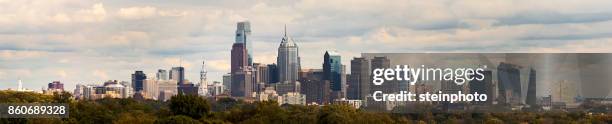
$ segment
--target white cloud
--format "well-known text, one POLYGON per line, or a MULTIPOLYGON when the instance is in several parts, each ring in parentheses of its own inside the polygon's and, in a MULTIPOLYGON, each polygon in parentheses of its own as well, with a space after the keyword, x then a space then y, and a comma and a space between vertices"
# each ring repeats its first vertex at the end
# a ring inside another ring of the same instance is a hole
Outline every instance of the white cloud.
MULTIPOLYGON (((25 78, 33 82, 48 82, 63 76, 69 84, 98 82, 110 79, 129 80, 129 74, 136 70, 143 70, 150 74, 157 69, 168 69, 182 62, 187 69, 189 79, 197 79, 201 59, 207 59, 210 80, 221 80, 221 75, 229 71, 229 56, 237 21, 250 20, 253 32, 252 39, 255 44, 255 61, 266 64, 276 63, 276 52, 283 30, 283 25, 287 23, 289 33, 299 44, 303 68, 320 68, 324 50, 337 49, 343 56, 344 65, 361 52, 450 52, 458 51, 487 52, 499 50, 517 52, 611 52, 605 46, 611 46, 610 38, 612 31, 612 19, 602 18, 611 15, 610 1, 602 0, 578 1, 534 1, 530 0, 508 1, 497 0, 489 1, 467 0, 457 1, 441 0, 425 1, 419 0, 397 1, 367 0, 348 1, 330 0, 324 1, 312 0, 290 1, 220 1, 216 2, 202 1, 171 1, 150 1, 146 3, 116 1, 60 0, 56 1, 0 1, 0 66, 0 82, 13 82, 18 78, 25 78), (82 76, 74 76, 70 74, 87 74, 82 76)), ((30 88, 37 88, 45 84, 28 84, 30 88)))
POLYGON ((157 8, 148 6, 144 6, 146 7, 135 7, 123 8, 119 9, 118 15, 122 18, 127 19, 142 19, 152 17, 157 15, 157 8))

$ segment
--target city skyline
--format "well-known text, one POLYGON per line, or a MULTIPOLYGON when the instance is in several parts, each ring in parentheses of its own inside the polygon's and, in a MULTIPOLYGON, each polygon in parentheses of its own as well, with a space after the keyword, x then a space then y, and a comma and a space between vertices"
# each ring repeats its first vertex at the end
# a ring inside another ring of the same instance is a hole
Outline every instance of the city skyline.
POLYGON ((68 1, 13 1, 0 5, 0 35, 0 84, 0 89, 17 88, 18 80, 22 80, 24 88, 37 90, 53 81, 62 81, 70 91, 77 83, 88 84, 101 83, 108 80, 130 81, 130 74, 137 70, 143 71, 149 77, 153 77, 158 69, 168 70, 181 65, 185 67, 185 78, 197 84, 202 61, 207 61, 208 76, 209 82, 222 80, 222 75, 229 72, 229 46, 235 42, 236 22, 249 21, 252 32, 253 54, 254 62, 265 64, 276 63, 276 49, 283 34, 283 25, 287 24, 288 29, 300 47, 301 66, 305 69, 321 69, 322 56, 326 50, 335 49, 342 55, 342 63, 349 68, 351 58, 365 52, 612 52, 605 44, 612 44, 612 29, 602 28, 612 26, 612 10, 605 5, 610 5, 610 1, 577 2, 557 1, 553 4, 549 1, 496 1, 489 3, 474 3, 441 1, 437 2, 401 1, 359 1, 348 3, 340 1, 319 2, 307 1, 253 1, 249 2, 227 1, 187 1, 172 3, 153 1, 147 3, 140 1, 68 1), (460 9, 465 11, 452 11, 460 9))

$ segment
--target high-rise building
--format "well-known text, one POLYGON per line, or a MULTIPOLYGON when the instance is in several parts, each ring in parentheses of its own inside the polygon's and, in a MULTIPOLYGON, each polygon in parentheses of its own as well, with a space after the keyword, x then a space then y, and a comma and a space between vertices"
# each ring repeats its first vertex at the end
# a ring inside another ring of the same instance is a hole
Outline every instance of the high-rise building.
MULTIPOLYGON (((384 83, 381 85, 370 85, 370 91, 378 91, 393 92, 397 92, 399 89, 399 85, 400 83, 395 80, 391 80, 393 81, 387 81, 390 83, 384 83)), ((381 57, 374 57, 371 61, 370 72, 371 72, 375 69, 379 69, 390 68, 390 60, 385 56, 381 57)), ((372 79, 374 78, 369 78, 372 79)))
POLYGON ((173 67, 170 71, 170 77, 169 75, 170 80, 174 80, 177 81, 177 84, 183 84, 185 83, 184 79, 185 81, 184 74, 185 76, 184 72, 184 70, 185 72, 184 67, 173 67))
POLYGON ((168 73, 167 71, 163 69, 159 69, 156 74, 157 81, 158 80, 168 80, 168 73))
POLYGON ((487 101, 472 102, 472 103, 477 104, 483 104, 485 103, 491 105, 489 104, 493 104, 494 99, 495 101, 494 90, 495 88, 493 82, 493 75, 491 70, 485 70, 484 72, 483 70, 483 75, 473 75, 471 76, 475 79, 480 79, 480 78, 484 79, 480 81, 478 80, 471 80, 469 83, 469 87, 471 95, 472 94, 476 93, 481 94, 486 94, 487 96, 487 101))
POLYGON ((357 57, 352 60, 351 61, 351 74, 348 89, 348 99, 352 99, 365 100, 366 96, 369 94, 370 90, 370 64, 368 60, 364 58, 357 58, 357 57))
POLYGON ((134 75, 133 73, 132 76, 132 82, 133 88, 135 93, 137 93, 143 90, 144 80, 147 79, 147 78, 144 72, 142 71, 135 71, 134 75))
POLYGON ((247 65, 250 66, 253 64, 253 43, 250 39, 251 31, 250 24, 248 21, 244 21, 242 22, 238 22, 237 25, 235 41, 235 43, 240 43, 245 45, 245 50, 247 53, 247 55, 245 55, 246 59, 247 65))
POLYGON ((269 64, 267 65, 268 73, 268 80, 267 84, 271 84, 279 82, 279 76, 278 69, 277 65, 273 63, 274 64, 269 64))
POLYGON ((333 51, 326 51, 324 55, 323 64, 323 80, 328 80, 330 83, 330 88, 333 92, 334 98, 342 97, 344 95, 341 95, 343 90, 344 83, 342 79, 343 79, 343 67, 341 63, 341 57, 337 52, 333 51))
POLYGON ((159 91, 158 89, 159 87, 157 83, 159 82, 157 80, 147 79, 144 82, 142 95, 143 95, 144 98, 149 99, 157 99, 158 97, 159 91))
POLYGON ((501 62, 497 68, 498 86, 498 93, 499 95, 498 99, 498 103, 505 104, 517 105, 522 103, 521 101, 522 97, 521 96, 522 92, 521 88, 520 70, 520 66, 515 65, 513 64, 501 62))
POLYGON ((48 90, 51 91, 57 91, 61 92, 64 91, 64 84, 59 81, 54 81, 48 84, 48 90))
POLYGON ((231 83, 232 81, 230 93, 231 91, 231 96, 236 97, 252 97, 253 87, 253 69, 248 66, 244 67, 246 68, 242 68, 233 73, 232 72, 232 76, 231 83))
POLYGON ((162 80, 157 82, 158 88, 158 96, 157 100, 164 101, 170 100, 171 96, 178 94, 178 88, 177 84, 178 84, 176 80, 162 80))
POLYGON ((286 26, 285 29, 285 33, 281 41, 278 51, 277 61, 278 65, 279 82, 284 83, 292 83, 298 80, 298 73, 300 69, 300 58, 298 52, 298 47, 296 43, 288 36, 286 30, 286 26))
POLYGON ((322 80, 323 72, 323 70, 319 69, 303 69, 300 73, 300 77, 299 81, 301 84, 301 93, 307 96, 305 101, 309 104, 312 103, 316 103, 320 105, 328 104, 331 100, 330 98, 331 94, 330 83, 328 80, 322 80))
POLYGON ((264 84, 268 83, 269 79, 269 72, 268 67, 269 66, 258 63, 253 63, 253 68, 256 70, 255 79, 256 77, 255 82, 259 84, 264 84))
POLYGON ((246 47, 244 43, 235 43, 232 45, 231 54, 231 72, 233 73, 246 66, 249 66, 246 64, 248 64, 246 47))
POLYGON ((529 73, 528 82, 527 96, 526 100, 526 104, 532 106, 538 105, 537 104, 537 99, 536 94, 537 96, 536 77, 536 70, 532 68, 531 68, 529 73))
POLYGON ((229 91, 229 90, 231 87, 231 82, 232 76, 231 78, 231 73, 226 73, 228 74, 224 74, 222 77, 223 81, 222 83, 227 91, 223 91, 225 92, 229 91))

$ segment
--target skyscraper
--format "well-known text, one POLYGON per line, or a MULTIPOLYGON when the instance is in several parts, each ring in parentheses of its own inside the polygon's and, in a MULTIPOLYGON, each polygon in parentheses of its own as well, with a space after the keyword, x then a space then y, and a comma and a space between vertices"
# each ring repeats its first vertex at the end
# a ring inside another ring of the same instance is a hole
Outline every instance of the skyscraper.
POLYGON ((232 72, 231 87, 230 93, 231 91, 231 96, 236 97, 250 97, 252 96, 253 86, 253 70, 249 67, 251 66, 245 66, 245 68, 241 68, 233 73, 232 72))
POLYGON ((168 73, 167 71, 163 69, 159 69, 157 73, 156 72, 156 76, 157 80, 168 80, 168 73))
POLYGON ((282 38, 281 43, 278 49, 278 54, 277 58, 279 77, 279 82, 284 83, 291 83, 295 82, 298 78, 298 73, 300 69, 300 58, 298 52, 298 47, 296 43, 289 37, 287 36, 286 27, 285 28, 284 37, 282 38))
POLYGON ((247 51, 247 55, 246 56, 247 60, 247 65, 252 65, 253 61, 253 55, 252 53, 253 49, 252 44, 253 44, 250 39, 251 32, 250 23, 251 22, 245 21, 241 22, 238 22, 237 25, 235 41, 235 43, 241 43, 245 45, 245 51, 247 51))
POLYGON ((342 87, 341 82, 341 69, 342 71, 341 57, 337 52, 333 51, 326 51, 324 55, 323 70, 324 75, 323 76, 323 80, 329 80, 331 83, 330 89, 333 91, 340 91, 342 87))
POLYGON ((269 64, 267 65, 268 73, 268 82, 266 83, 270 84, 279 82, 279 76, 278 69, 277 65, 273 63, 274 64, 269 64))
POLYGON ((242 43, 235 43, 232 45, 231 54, 231 73, 233 73, 247 65, 247 52, 244 44, 242 43))
POLYGON ((144 82, 145 78, 146 80, 146 76, 144 72, 142 71, 135 71, 134 75, 133 73, 132 76, 132 83, 134 90, 135 93, 141 92, 143 90, 144 82))
POLYGON ((333 51, 326 51, 324 55, 323 64, 323 80, 326 80, 330 82, 330 88, 332 91, 332 99, 343 98, 345 97, 345 91, 344 87, 345 83, 343 79, 344 79, 343 65, 341 63, 341 57, 337 52, 333 51))
POLYGON ((185 80, 184 75, 184 67, 173 67, 170 72, 170 77, 169 75, 170 80, 174 80, 177 81, 177 84, 182 84, 186 83, 183 81, 185 80))
POLYGON ((513 64, 501 62, 497 68, 497 75, 499 84, 498 85, 498 95, 499 93, 498 103, 505 104, 510 104, 514 105, 521 104, 521 95, 522 91, 521 93, 520 71, 520 66, 515 65, 513 64))
MULTIPOLYGON (((381 85, 371 85, 370 88, 371 88, 370 91, 378 91, 395 92, 399 90, 399 82, 395 81, 397 80, 391 80, 393 81, 389 81, 389 83, 384 83, 381 85)), ((371 61, 370 72, 374 71, 373 70, 378 68, 379 69, 389 68, 390 66, 390 60, 385 56, 381 57, 374 57, 371 61)), ((369 78, 372 79, 374 78, 369 78)))
POLYGON ((494 93, 493 92, 494 88, 492 71, 490 70, 485 70, 484 72, 483 70, 483 75, 472 75, 470 76, 476 79, 482 78, 484 80, 478 81, 480 80, 473 80, 469 81, 469 85, 470 93, 486 94, 487 96, 487 101, 483 101, 473 102, 471 103, 478 104, 484 104, 484 103, 488 104, 492 104, 495 99, 494 93))
POLYGON ((527 96, 526 100, 526 104, 530 105, 531 106, 535 106, 537 104, 537 100, 536 95, 537 95, 536 78, 536 73, 535 69, 531 68, 529 73, 528 82, 527 96))
POLYGON ((357 57, 352 60, 351 61, 351 74, 348 89, 348 96, 347 94, 348 99, 354 99, 365 100, 366 97, 370 91, 370 64, 368 60, 364 58, 357 58, 357 57))
POLYGON ((231 78, 231 73, 226 73, 228 74, 224 74, 222 77, 223 79, 222 78, 223 82, 222 83, 226 90, 229 91, 231 87, 231 80, 232 76, 231 78))

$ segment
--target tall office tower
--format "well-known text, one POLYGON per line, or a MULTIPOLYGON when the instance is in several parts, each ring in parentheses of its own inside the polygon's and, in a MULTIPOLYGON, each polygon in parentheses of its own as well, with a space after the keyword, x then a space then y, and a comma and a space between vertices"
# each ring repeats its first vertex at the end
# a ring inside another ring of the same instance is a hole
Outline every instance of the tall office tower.
POLYGON ((498 92, 499 96, 498 99, 498 103, 504 104, 517 105, 522 103, 521 100, 521 93, 520 72, 520 68, 519 66, 508 63, 501 62, 497 68, 498 87, 498 92))
POLYGON ((174 80, 177 81, 177 84, 183 84, 185 83, 184 79, 185 81, 184 74, 184 67, 173 67, 170 71, 170 77, 169 75, 170 80, 174 80))
POLYGON ((166 70, 162 69, 158 69, 157 74, 156 72, 156 76, 157 80, 168 80, 168 72, 166 70))
POLYGON ((475 78, 476 79, 482 78, 484 79, 480 81, 478 80, 471 80, 469 83, 470 94, 476 93, 481 94, 486 94, 487 96, 487 101, 471 102, 474 104, 487 104, 491 105, 495 99, 495 97, 493 93, 494 92, 493 75, 491 70, 485 70, 484 72, 483 70, 483 75, 472 75, 471 77, 475 78))
POLYGON ((313 103, 313 102, 321 105, 328 104, 329 104, 331 94, 330 83, 329 81, 323 81, 322 78, 323 74, 323 70, 319 69, 304 69, 300 72, 300 76, 299 81, 301 84, 301 93, 307 96, 306 98, 306 102, 309 103, 313 103))
POLYGON ((132 76, 132 82, 133 88, 135 93, 137 93, 143 90, 144 80, 147 79, 147 78, 144 72, 142 71, 135 71, 134 75, 133 73, 132 76))
POLYGON ((253 70, 250 66, 246 66, 243 68, 241 68, 232 74, 231 94, 231 96, 236 97, 250 97, 252 96, 253 86, 253 70))
POLYGON ((149 99, 157 99, 158 97, 159 92, 158 87, 159 89, 158 82, 158 81, 150 79, 146 79, 144 82, 143 88, 143 92, 142 94, 144 98, 149 99))
POLYGON ((298 73, 300 69, 300 58, 298 52, 298 47, 296 43, 289 37, 287 36, 286 27, 285 28, 285 32, 284 36, 281 41, 281 43, 278 49, 278 54, 277 58, 279 77, 279 82, 282 83, 291 83, 295 82, 298 78, 298 73))
POLYGON ((253 68, 256 70, 255 79, 256 77, 255 82, 259 84, 264 84, 268 83, 269 79, 269 72, 268 67, 269 66, 258 63, 253 63, 253 68))
POLYGON ((351 61, 351 74, 348 89, 348 99, 352 99, 365 100, 366 96, 370 93, 370 64, 368 60, 364 58, 357 58, 357 57, 352 60, 351 61))
MULTIPOLYGON (((399 82, 398 82, 394 80, 392 81, 388 81, 388 83, 384 83, 381 85, 371 85, 370 88, 371 88, 370 91, 378 91, 393 92, 397 92, 395 91, 399 90, 399 82)), ((385 56, 381 57, 374 57, 371 61, 370 72, 371 72, 375 69, 379 69, 390 68, 390 60, 385 56)), ((369 78, 372 79, 374 78, 369 78)))
POLYGON ((64 84, 59 81, 54 81, 48 84, 48 90, 51 91, 64 91, 64 84))
POLYGON ((246 66, 248 66, 247 59, 247 52, 244 44, 242 43, 235 43, 232 45, 231 54, 231 72, 233 73, 242 68, 246 66))
POLYGON ((326 51, 324 55, 323 64, 323 71, 324 75, 323 76, 323 80, 327 80, 330 81, 330 88, 332 91, 333 98, 342 98, 341 92, 342 92, 343 85, 342 78, 343 74, 342 70, 341 57, 337 52, 333 51, 326 51))
POLYGON ((279 82, 279 76, 278 69, 277 65, 273 63, 274 64, 269 64, 267 65, 268 73, 268 80, 267 84, 271 84, 279 82))
POLYGON ((198 92, 198 94, 202 96, 208 96, 208 90, 207 75, 207 71, 205 67, 205 61, 202 62, 202 67, 200 73, 200 83, 198 89, 199 87, 198 92))
POLYGON ((533 106, 537 105, 537 101, 536 94, 537 96, 536 75, 536 70, 532 68, 531 67, 529 74, 528 86, 527 93, 526 104, 533 106))
MULTIPOLYGON (((222 77, 223 82, 222 83, 224 87, 224 89, 228 91, 230 90, 231 86, 231 80, 232 76, 231 78, 231 73, 226 73, 228 74, 224 74, 222 77)), ((225 92, 227 91, 223 91, 225 92)))
POLYGON ((247 60, 247 65, 250 66, 252 65, 253 61, 253 47, 252 42, 250 39, 251 32, 250 23, 247 21, 243 21, 245 22, 238 22, 237 25, 236 34, 235 43, 240 43, 245 44, 245 48, 247 52, 247 56, 246 54, 247 60))

